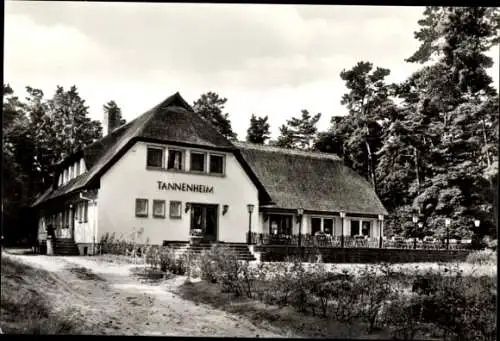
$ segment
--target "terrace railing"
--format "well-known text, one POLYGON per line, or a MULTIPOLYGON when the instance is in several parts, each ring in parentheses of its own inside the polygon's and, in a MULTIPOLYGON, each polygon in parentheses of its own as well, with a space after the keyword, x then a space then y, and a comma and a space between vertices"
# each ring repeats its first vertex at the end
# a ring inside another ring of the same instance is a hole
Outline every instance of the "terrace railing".
MULTIPOLYGON (((405 239, 395 241, 389 240, 382 240, 382 248, 399 249, 413 249, 442 250, 446 249, 446 243, 441 241, 424 241, 418 240, 416 245, 413 240, 405 239)), ((290 235, 284 234, 279 235, 264 233, 260 233, 252 232, 250 242, 254 245, 282 245, 299 246, 299 234, 290 235)), ((324 234, 320 235, 302 234, 301 239, 301 246, 306 247, 324 247, 341 248, 341 237, 328 235, 324 234)), ((344 236, 344 248, 380 248, 380 238, 344 236)), ((449 250, 467 249, 470 244, 454 242, 449 244, 449 250)))

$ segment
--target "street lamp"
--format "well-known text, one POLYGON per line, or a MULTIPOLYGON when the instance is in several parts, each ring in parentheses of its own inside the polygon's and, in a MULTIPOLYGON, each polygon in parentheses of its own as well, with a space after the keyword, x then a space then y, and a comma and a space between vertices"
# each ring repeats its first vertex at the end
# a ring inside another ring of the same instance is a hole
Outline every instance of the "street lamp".
POLYGON ((254 209, 254 205, 253 204, 249 204, 248 203, 247 208, 249 215, 249 225, 248 229, 247 244, 250 245, 251 243, 251 221, 252 213, 254 209))
POLYGON ((382 248, 382 242, 383 224, 384 216, 382 215, 378 215, 379 225, 379 248, 382 248))
MULTIPOLYGON (((418 224, 419 230, 418 230, 421 234, 422 230, 424 224, 421 220, 418 224)), ((416 237, 415 239, 415 246, 416 244, 416 237)))
MULTIPOLYGON (((415 226, 413 234, 412 233, 413 237, 414 249, 416 249, 416 226, 415 226)), ((413 223, 416 225, 418 221, 418 217, 414 215, 412 218, 413 223)))
POLYGON ((301 242, 302 224, 302 217, 304 213, 304 209, 302 208, 298 208, 297 211, 297 213, 299 221, 299 231, 298 242, 298 246, 301 247, 301 242))
POLYGON ((344 248, 344 218, 345 220, 346 215, 345 211, 340 211, 341 223, 341 248, 344 248))
POLYGON ((475 227, 478 228, 480 225, 480 220, 479 219, 475 219, 474 222, 475 227))
POLYGON ((449 227, 451 223, 451 219, 450 218, 446 218, 445 221, 446 230, 447 238, 446 248, 448 251, 449 247, 449 227))

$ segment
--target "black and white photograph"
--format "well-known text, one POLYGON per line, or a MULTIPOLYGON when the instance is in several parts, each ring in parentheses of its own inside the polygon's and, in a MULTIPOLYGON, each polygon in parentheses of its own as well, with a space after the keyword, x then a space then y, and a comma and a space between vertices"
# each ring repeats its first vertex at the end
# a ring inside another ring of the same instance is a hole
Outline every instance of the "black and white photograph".
POLYGON ((500 7, 351 4, 205 3, 5 0, 3 61, 1 277, 0 334, 194 337, 492 341, 497 339, 497 284, 500 7))

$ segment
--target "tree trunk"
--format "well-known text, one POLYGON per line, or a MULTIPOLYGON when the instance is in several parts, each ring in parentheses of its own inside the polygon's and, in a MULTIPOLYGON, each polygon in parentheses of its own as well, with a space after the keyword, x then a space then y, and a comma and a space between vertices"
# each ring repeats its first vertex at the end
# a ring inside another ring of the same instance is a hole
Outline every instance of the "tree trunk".
POLYGON ((365 144, 367 149, 368 157, 368 170, 371 182, 372 185, 374 189, 376 188, 375 177, 373 162, 373 155, 370 147, 368 141, 365 140, 365 144))
POLYGON ((487 137, 485 123, 484 117, 482 118, 482 122, 483 138, 486 151, 487 166, 490 167, 491 163, 491 162, 488 149, 487 141, 487 137))
POLYGON ((420 194, 421 183, 420 182, 419 164, 417 148, 416 147, 412 147, 414 148, 415 168, 417 184, 417 193, 420 194))

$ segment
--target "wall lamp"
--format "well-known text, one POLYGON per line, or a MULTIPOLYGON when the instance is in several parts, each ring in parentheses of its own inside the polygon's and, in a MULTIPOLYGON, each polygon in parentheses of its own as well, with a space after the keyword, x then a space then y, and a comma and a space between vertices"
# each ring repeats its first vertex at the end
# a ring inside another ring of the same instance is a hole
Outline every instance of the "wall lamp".
POLYGON ((302 208, 298 208, 297 211, 297 223, 301 222, 303 214, 304 214, 304 209, 302 208))
POLYGON ((229 206, 230 205, 225 204, 227 205, 223 205, 222 215, 224 215, 228 212, 229 206))
POLYGON ((186 213, 190 210, 191 206, 190 203, 186 203, 185 206, 185 213, 186 213))

